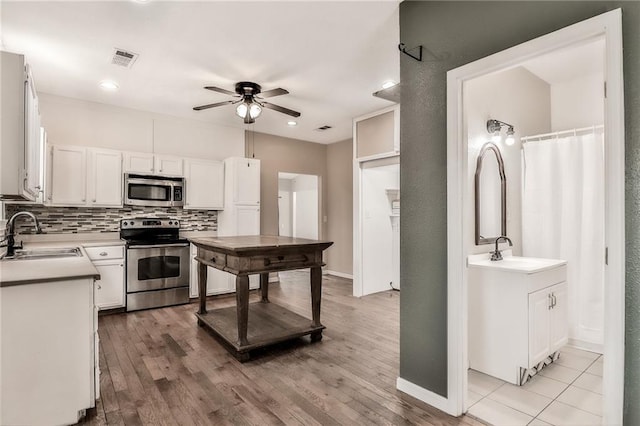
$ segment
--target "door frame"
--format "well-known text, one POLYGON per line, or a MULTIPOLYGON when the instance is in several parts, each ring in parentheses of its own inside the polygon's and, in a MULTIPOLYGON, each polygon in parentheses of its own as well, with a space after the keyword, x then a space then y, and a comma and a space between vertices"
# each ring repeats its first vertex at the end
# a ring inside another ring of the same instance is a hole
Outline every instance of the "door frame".
POLYGON ((422 388, 423 395, 449 414, 461 416, 466 410, 468 353, 467 342, 468 296, 466 259, 468 251, 464 236, 473 231, 470 224, 466 223, 464 212, 473 207, 467 198, 467 143, 463 138, 463 82, 477 77, 515 67, 525 61, 553 51, 600 37, 605 39, 605 77, 606 85, 605 112, 605 243, 608 253, 608 262, 605 268, 605 322, 603 382, 603 424, 622 424, 623 408, 624 366, 625 222, 624 193, 625 164, 624 103, 622 55, 622 9, 616 9, 537 38, 452 70, 447 73, 447 181, 448 274, 447 329, 448 336, 447 399, 422 388))

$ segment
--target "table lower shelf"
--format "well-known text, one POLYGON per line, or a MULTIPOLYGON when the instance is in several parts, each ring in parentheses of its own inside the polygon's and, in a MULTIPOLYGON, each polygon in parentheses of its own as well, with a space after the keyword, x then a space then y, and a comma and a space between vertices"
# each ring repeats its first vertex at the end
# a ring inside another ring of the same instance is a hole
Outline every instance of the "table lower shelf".
POLYGON ((247 332, 248 343, 244 345, 238 344, 237 312, 235 306, 210 311, 205 314, 196 313, 199 325, 209 330, 223 341, 228 350, 240 360, 245 361, 249 359, 249 352, 253 350, 310 334, 313 341, 321 340, 324 326, 314 326, 311 320, 278 305, 268 302, 249 303, 249 310, 247 332))

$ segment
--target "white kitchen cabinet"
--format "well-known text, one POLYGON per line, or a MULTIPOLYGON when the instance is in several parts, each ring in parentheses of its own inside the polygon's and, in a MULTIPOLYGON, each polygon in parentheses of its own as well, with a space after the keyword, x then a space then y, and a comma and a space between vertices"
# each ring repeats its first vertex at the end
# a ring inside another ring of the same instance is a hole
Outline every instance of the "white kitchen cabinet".
POLYGON ((122 157, 119 151, 60 145, 54 145, 49 149, 48 170, 50 175, 47 187, 47 204, 57 206, 122 207, 122 157))
POLYGON ((257 205, 260 203, 260 160, 249 158, 233 157, 225 160, 226 178, 230 180, 230 189, 233 196, 231 201, 236 204, 257 205))
MULTIPOLYGON (((235 280, 231 281, 231 277, 235 279, 235 276, 211 267, 207 267, 207 296, 235 292, 235 280)), ((195 259, 197 253, 197 249, 192 243, 191 248, 191 263, 190 286, 190 297, 194 298, 199 296, 198 277, 198 267, 199 263, 195 259)))
POLYGON ((86 148, 69 146, 56 145, 51 147, 49 160, 51 177, 50 178, 51 184, 48 193, 47 200, 49 205, 76 206, 84 206, 87 202, 87 152, 86 148))
POLYGON ((568 337, 566 262, 562 260, 526 258, 506 255, 503 251, 504 260, 491 262, 486 255, 473 255, 469 257, 468 293, 468 341, 469 367, 513 384, 520 385, 542 365, 551 356, 567 343, 568 337), (526 266, 529 259, 532 267, 526 266))
POLYGON ((100 274, 100 280, 95 281, 95 304, 98 309, 111 309, 125 306, 124 246, 119 245, 115 246, 86 247, 85 251, 100 274))
POLYGON ((2 357, 0 361, 0 425, 33 425, 76 424, 84 410, 94 407, 99 383, 97 365, 97 326, 94 307, 94 278, 78 279, 0 287, 2 334, 2 357))
POLYGON ((222 210, 224 206, 224 163, 218 161, 214 161, 191 159, 185 159, 186 194, 185 209, 199 209, 222 210))
POLYGON ((129 173, 150 174, 155 175, 184 176, 183 163, 183 159, 180 157, 150 153, 124 152, 124 172, 129 173))
POLYGON ((184 176, 183 159, 179 157, 172 156, 160 155, 156 154, 154 157, 154 173, 159 175, 174 176, 184 176))
POLYGON ((120 151, 96 149, 88 149, 89 161, 88 168, 89 172, 88 189, 89 194, 88 205, 106 207, 122 207, 123 203, 122 195, 123 187, 122 160, 122 154, 120 151))
POLYGON ((154 170, 154 154, 149 153, 124 152, 124 172, 130 173, 153 174, 154 170))
POLYGON ((0 121, 2 125, 0 129, 0 200, 20 200, 35 201, 42 189, 42 145, 38 99, 30 69, 23 55, 6 52, 0 52, 0 74, 2 78, 0 82, 0 121))

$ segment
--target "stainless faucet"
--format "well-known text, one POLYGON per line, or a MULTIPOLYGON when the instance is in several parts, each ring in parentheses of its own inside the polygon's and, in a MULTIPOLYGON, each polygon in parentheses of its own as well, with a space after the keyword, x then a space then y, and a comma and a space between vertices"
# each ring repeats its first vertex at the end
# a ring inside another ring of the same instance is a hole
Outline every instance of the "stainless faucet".
POLYGON ((17 217, 25 215, 31 217, 35 223, 35 229, 38 234, 42 233, 41 227, 37 218, 33 213, 26 211, 21 211, 14 214, 9 220, 6 227, 7 251, 5 256, 10 257, 14 255, 16 248, 22 248, 22 243, 18 246, 16 246, 14 237, 15 229, 14 223, 17 217))
POLYGON ((504 240, 509 243, 509 247, 513 245, 511 239, 505 236, 500 236, 496 238, 495 243, 495 251, 490 252, 491 256, 490 260, 493 261, 498 261, 503 259, 503 258, 502 254, 498 247, 499 242, 501 239, 504 240))

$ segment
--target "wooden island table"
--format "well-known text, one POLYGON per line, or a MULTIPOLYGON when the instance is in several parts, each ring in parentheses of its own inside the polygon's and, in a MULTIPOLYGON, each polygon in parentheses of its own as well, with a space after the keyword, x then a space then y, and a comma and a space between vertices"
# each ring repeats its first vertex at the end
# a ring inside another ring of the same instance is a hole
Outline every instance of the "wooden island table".
POLYGON ((247 361, 250 357, 250 351, 277 343, 309 334, 313 342, 321 340, 324 327, 320 321, 320 315, 322 284, 322 252, 334 242, 289 237, 257 235, 259 236, 246 236, 194 238, 189 239, 197 248, 199 297, 198 324, 207 329, 220 338, 230 352, 241 361, 247 361), (310 268, 312 320, 308 319, 285 308, 269 302, 268 295, 268 273, 310 268), (208 311, 206 307, 207 266, 234 274, 236 278, 236 306, 208 311), (249 304, 249 276, 253 274, 260 274, 261 301, 249 304))

